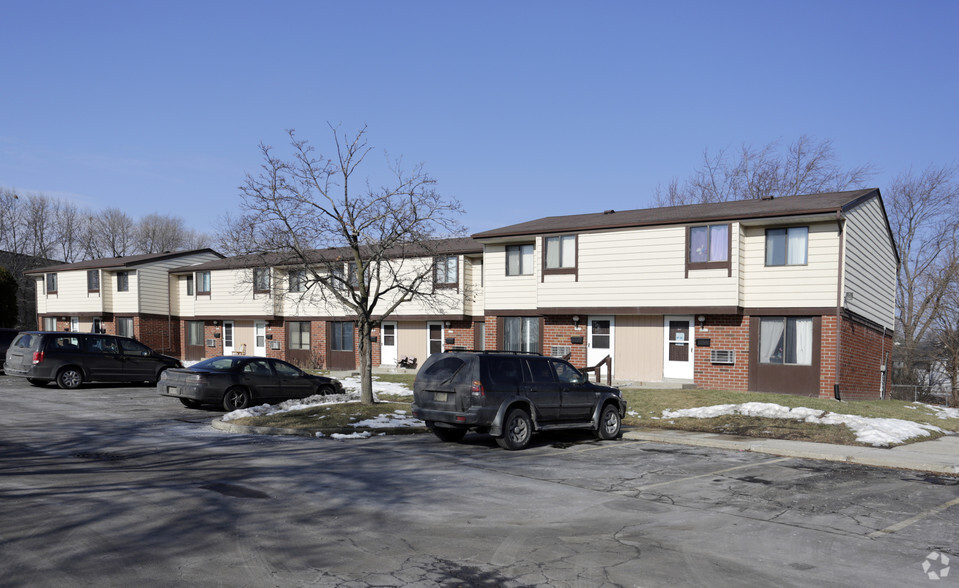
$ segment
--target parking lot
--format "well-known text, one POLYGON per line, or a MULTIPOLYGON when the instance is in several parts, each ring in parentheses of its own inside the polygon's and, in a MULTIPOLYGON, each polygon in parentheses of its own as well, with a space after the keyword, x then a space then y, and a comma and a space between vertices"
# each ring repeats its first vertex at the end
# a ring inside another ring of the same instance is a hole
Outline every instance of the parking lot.
MULTIPOLYGON (((358 586, 438 585, 459 586, 658 586, 921 585, 944 570, 942 556, 958 558, 959 507, 942 507, 956 497, 959 480, 949 477, 738 452, 631 441, 598 442, 584 434, 540 436, 527 451, 506 452, 488 437, 469 435, 462 444, 443 444, 430 435, 404 435, 345 441, 229 434, 208 426, 220 412, 188 409, 146 387, 35 388, 18 379, 0 376, 4 426, 0 432, 0 552, 5 586, 101 585, 358 586)), ((937 585, 959 585, 959 574, 941 577, 937 585)))

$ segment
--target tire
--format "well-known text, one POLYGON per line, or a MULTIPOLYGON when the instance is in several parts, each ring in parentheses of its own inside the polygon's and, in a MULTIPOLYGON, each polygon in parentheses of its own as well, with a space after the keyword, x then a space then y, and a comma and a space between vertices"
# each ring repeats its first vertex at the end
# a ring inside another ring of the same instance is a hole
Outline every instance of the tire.
POLYGON ((597 438, 601 440, 609 440, 617 438, 621 433, 621 419, 618 408, 612 404, 607 404, 602 410, 598 428, 596 432, 597 438))
POLYGON ((193 409, 200 408, 201 403, 195 400, 183 398, 179 398, 180 401, 185 407, 193 409))
POLYGON ((464 428, 435 428, 431 425, 429 428, 437 438, 444 442, 459 442, 464 438, 468 430, 464 428))
POLYGON ((78 368, 72 367, 67 367, 60 370, 60 371, 57 375, 56 381, 59 387, 63 389, 75 389, 79 387, 83 381, 83 374, 78 368))
POLYGON ((503 436, 496 438, 498 444, 503 448, 509 450, 519 450, 525 448, 528 444, 532 435, 532 423, 529 415, 525 410, 518 408, 514 408, 509 411, 504 422, 503 436))
POLYGON ((45 387, 49 381, 47 380, 32 378, 27 378, 27 380, 31 385, 39 387, 45 387))
POLYGON ((239 387, 235 387, 228 389, 223 398, 223 408, 228 412, 229 412, 246 408, 250 405, 251 398, 250 393, 247 389, 239 387))
POLYGON ((316 394, 325 396, 330 395, 334 393, 334 388, 329 385, 319 385, 316 390, 316 394))

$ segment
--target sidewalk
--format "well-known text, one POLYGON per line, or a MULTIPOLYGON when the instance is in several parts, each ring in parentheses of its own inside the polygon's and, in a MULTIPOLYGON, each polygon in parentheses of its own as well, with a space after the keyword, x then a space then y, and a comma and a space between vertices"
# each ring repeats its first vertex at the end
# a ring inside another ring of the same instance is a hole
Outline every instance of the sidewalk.
POLYGON ((879 467, 920 471, 954 475, 959 475, 959 435, 947 435, 931 441, 918 442, 892 448, 880 448, 851 446, 773 439, 763 439, 717 434, 655 429, 635 429, 624 432, 625 439, 716 448, 730 450, 758 452, 779 456, 843 462, 879 467))

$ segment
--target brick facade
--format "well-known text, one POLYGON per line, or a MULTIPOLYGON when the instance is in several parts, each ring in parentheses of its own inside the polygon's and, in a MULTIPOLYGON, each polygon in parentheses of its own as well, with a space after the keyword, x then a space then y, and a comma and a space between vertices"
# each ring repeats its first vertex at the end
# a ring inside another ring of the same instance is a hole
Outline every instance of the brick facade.
POLYGON ((840 369, 840 395, 843 400, 875 400, 880 398, 880 393, 883 388, 883 376, 889 372, 883 372, 881 365, 889 369, 889 356, 893 343, 891 333, 881 331, 854 320, 843 317, 841 337, 842 347, 840 369))
POLYGON ((749 316, 727 315, 704 316, 706 320, 695 324, 693 341, 694 363, 694 381, 700 388, 747 391, 749 382, 749 326, 750 320, 749 316), (713 364, 710 360, 712 349, 733 350, 735 355, 734 364, 713 364), (695 345, 695 339, 710 339, 709 347, 695 345))

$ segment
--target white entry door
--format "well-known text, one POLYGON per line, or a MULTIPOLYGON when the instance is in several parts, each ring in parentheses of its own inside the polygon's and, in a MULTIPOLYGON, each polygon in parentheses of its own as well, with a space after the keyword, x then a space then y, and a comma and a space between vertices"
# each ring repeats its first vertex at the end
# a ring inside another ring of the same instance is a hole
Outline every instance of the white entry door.
POLYGON ((692 343, 694 320, 694 316, 664 316, 664 365, 663 374, 664 378, 694 380, 694 355, 692 347, 692 343))
POLYGON ((232 355, 234 351, 234 321, 224 321, 222 327, 223 355, 232 355))
POLYGON ((262 357, 266 357, 267 353, 266 346, 266 321, 254 321, 254 346, 253 355, 262 357))
MULTIPOLYGON (((614 357, 614 332, 615 320, 613 316, 588 316, 587 366, 591 368, 608 356, 614 357)), ((603 366, 601 374, 604 378, 608 371, 607 366, 603 366)))
POLYGON ((444 349, 444 326, 442 322, 427 322, 428 350, 427 354, 431 355, 435 353, 442 353, 444 349))
POLYGON ((397 334, 397 322, 383 322, 381 325, 381 332, 380 336, 381 346, 381 365, 386 366, 395 366, 397 361, 397 344, 396 340, 397 334))

